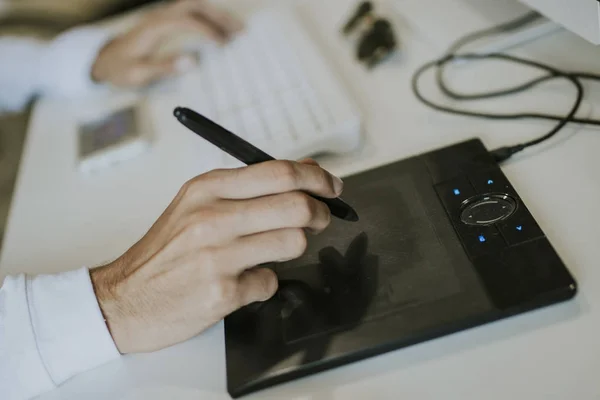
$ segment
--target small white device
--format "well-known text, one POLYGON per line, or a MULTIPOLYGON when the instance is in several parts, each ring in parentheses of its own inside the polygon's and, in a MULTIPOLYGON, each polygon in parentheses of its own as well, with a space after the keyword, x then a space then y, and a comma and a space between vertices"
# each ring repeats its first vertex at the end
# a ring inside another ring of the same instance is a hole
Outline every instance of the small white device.
POLYGON ((589 41, 594 44, 600 44, 600 1, 596 0, 519 0, 523 3, 538 11, 546 17, 552 20, 589 41))
POLYGON ((137 113, 135 107, 128 107, 98 118, 81 123, 78 132, 78 156, 79 168, 85 172, 93 172, 135 157, 147 149, 150 144, 149 138, 140 131, 137 113))
MULTIPOLYGON (((324 153, 343 153, 356 150, 362 142, 362 122, 360 112, 339 78, 328 63, 325 54, 310 37, 309 29, 292 7, 284 6, 274 6, 250 15, 245 24, 245 32, 224 47, 212 47, 201 52, 199 68, 182 78, 178 101, 178 105, 190 108, 223 126, 276 158, 297 159, 324 153)), ((224 153, 220 167, 230 167, 239 165, 238 161, 224 153)))

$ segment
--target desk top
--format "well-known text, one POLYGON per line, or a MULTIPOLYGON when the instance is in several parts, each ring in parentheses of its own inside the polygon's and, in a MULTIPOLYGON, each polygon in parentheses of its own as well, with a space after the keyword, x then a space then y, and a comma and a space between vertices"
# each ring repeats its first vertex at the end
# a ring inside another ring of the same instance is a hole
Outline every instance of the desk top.
MULTIPOLYGON (((581 291, 573 301, 389 353, 248 396, 247 399, 403 399, 499 399, 527 397, 531 399, 600 398, 600 347, 597 342, 600 332, 600 267, 600 244, 598 200, 600 196, 600 156, 600 131, 570 127, 542 148, 525 152, 502 167, 578 281, 581 291)), ((72 104, 48 100, 39 102, 32 117, 0 261, 0 275, 18 272, 45 273, 101 264, 121 254, 147 230, 187 178, 208 169, 196 161, 197 149, 192 135, 172 135, 176 125, 164 107, 171 102, 168 89, 161 88, 144 95, 144 110, 154 116, 159 109, 166 117, 152 119, 153 146, 150 151, 126 164, 93 176, 81 175, 76 169, 75 121, 81 114, 130 100, 128 95, 95 98, 72 104)), ((491 122, 439 114, 420 105, 410 91, 410 76, 419 65, 437 56, 451 38, 521 13, 521 6, 506 6, 513 14, 501 15, 493 10, 492 0, 451 0, 442 5, 436 0, 381 1, 381 10, 393 20, 402 39, 402 53, 371 73, 352 62, 352 50, 335 31, 354 3, 349 0, 311 1, 317 33, 365 114, 367 142, 360 153, 349 156, 324 158, 321 163, 334 173, 343 176, 478 135, 490 149, 549 131, 550 124, 535 122, 491 122), (448 8, 432 15, 431 9, 448 8)), ((165 399, 227 399, 222 323, 202 334, 180 345, 151 354, 128 356, 72 379, 43 399, 165 399)), ((520 48, 517 53, 573 70, 600 71, 600 50, 563 31, 520 48)), ((562 113, 575 98, 568 84, 556 83, 513 99, 472 105, 480 109, 509 110, 519 108, 562 113)), ((483 68, 464 67, 451 76, 457 87, 480 90, 520 80, 529 73, 500 63, 483 68)), ((581 115, 600 116, 593 103, 600 104, 600 90, 592 86, 581 115)), ((432 88, 425 80, 424 89, 432 88)))

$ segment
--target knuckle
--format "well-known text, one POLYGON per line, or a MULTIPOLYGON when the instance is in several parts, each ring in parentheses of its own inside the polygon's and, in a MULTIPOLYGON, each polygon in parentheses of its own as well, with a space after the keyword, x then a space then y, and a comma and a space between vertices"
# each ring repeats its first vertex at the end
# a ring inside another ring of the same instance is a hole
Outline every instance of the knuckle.
POLYGON ((333 192, 334 191, 334 187, 332 178, 330 174, 323 169, 318 168, 318 178, 319 186, 325 191, 329 192, 333 192))
POLYGON ((204 249, 201 259, 201 263, 203 271, 209 276, 218 276, 220 271, 220 265, 217 254, 214 250, 208 249, 204 249))
POLYGON ((322 212, 323 213, 319 214, 323 216, 323 229, 324 229, 330 225, 332 219, 331 212, 330 212, 328 207, 323 203, 318 206, 322 208, 322 212))
POLYGON ((200 175, 190 179, 183 184, 181 189, 180 192, 183 198, 189 197, 193 195, 199 190, 202 185, 202 183, 205 179, 204 176, 200 175))
POLYGON ((193 183, 193 179, 189 179, 191 180, 186 181, 181 187, 179 191, 179 196, 183 198, 187 197, 192 189, 193 183))
POLYGON ((236 169, 230 169, 218 168, 210 171, 200 176, 198 180, 202 183, 202 185, 214 190, 218 185, 222 184, 227 177, 238 172, 236 169))
POLYGON ((262 298, 261 299, 265 297, 269 289, 269 283, 265 275, 261 274, 256 276, 256 279, 254 279, 253 286, 253 291, 255 292, 255 296, 254 297, 258 298, 262 298))
POLYGON ((182 16, 172 23, 178 27, 187 28, 191 30, 197 30, 200 24, 199 23, 195 18, 190 15, 186 15, 182 16))
POLYGON ((211 286, 212 290, 213 299, 218 303, 231 304, 235 305, 238 300, 238 292, 236 283, 230 279, 222 279, 217 282, 211 286))
POLYGON ((187 232, 189 236, 195 240, 201 239, 207 235, 208 231, 204 222, 200 221, 194 223, 190 225, 187 232))
POLYGON ((297 170, 295 165, 292 161, 286 160, 278 160, 273 162, 271 166, 273 174, 278 181, 286 188, 296 188, 298 181, 298 175, 297 170))
POLYGON ((290 257, 295 258, 299 257, 304 254, 307 248, 308 244, 307 238, 305 233, 303 229, 297 228, 299 229, 292 229, 288 230, 286 236, 284 245, 287 251, 286 251, 290 257))
POLYGON ((187 228, 187 234, 196 239, 201 239, 209 238, 215 235, 219 228, 220 223, 222 220, 222 216, 220 212, 210 207, 205 207, 196 212, 196 217, 193 222, 190 223, 187 228))
POLYGON ((277 281, 271 273, 262 273, 256 281, 256 288, 258 296, 256 296, 262 300, 265 300, 269 298, 273 295, 277 288, 277 281))
POLYGON ((215 169, 200 175, 196 177, 191 180, 192 187, 197 190, 206 185, 217 180, 221 173, 221 169, 215 169))
POLYGON ((230 171, 223 169, 215 169, 192 178, 183 184, 181 191, 180 191, 183 197, 194 197, 198 194, 205 194, 210 195, 217 190, 220 184, 222 184, 224 177, 230 171))
POLYGON ((186 8, 190 2, 188 1, 190 0, 178 0, 170 4, 170 9, 175 10, 181 10, 186 8))
POLYGON ((299 222, 304 225, 309 224, 314 218, 317 212, 318 208, 317 200, 314 199, 307 194, 302 192, 294 192, 290 194, 292 207, 294 214, 298 216, 299 222))

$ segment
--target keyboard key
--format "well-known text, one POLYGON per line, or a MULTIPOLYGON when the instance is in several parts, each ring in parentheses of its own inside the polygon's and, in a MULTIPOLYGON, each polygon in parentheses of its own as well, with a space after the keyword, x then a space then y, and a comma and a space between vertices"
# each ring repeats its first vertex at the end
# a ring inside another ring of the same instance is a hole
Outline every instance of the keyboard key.
POLYGON ((238 160, 232 156, 224 152, 222 152, 220 164, 223 168, 239 168, 244 166, 245 164, 238 160))
POLYGON ((236 134, 238 134, 239 129, 238 127, 237 120, 237 116, 234 114, 228 114, 214 121, 226 129, 236 134))
POLYGON ((243 53, 245 48, 247 48, 247 40, 241 40, 238 42, 234 43, 227 53, 226 66, 233 94, 232 105, 239 107, 245 107, 251 105, 253 101, 253 97, 250 91, 250 83, 248 78, 244 73, 247 68, 244 55, 243 53))
POLYGON ((235 114, 232 118, 230 122, 230 125, 231 129, 229 129, 231 132, 245 139, 248 139, 248 134, 245 129, 241 120, 239 114, 235 114))
POLYGON ((290 123, 287 120, 281 109, 280 105, 274 102, 270 102, 262 105, 261 109, 263 117, 267 126, 269 138, 274 141, 284 141, 288 143, 294 139, 290 123))
POLYGON ((200 73, 195 73, 182 80, 178 106, 189 106, 199 113, 209 118, 215 117, 215 114, 212 109, 212 104, 210 96, 207 96, 207 93, 210 89, 200 73))
POLYGON ((242 122, 244 129, 248 136, 248 141, 252 141, 256 142, 268 137, 260 117, 257 112, 256 108, 248 108, 241 111, 241 116, 242 122))
POLYGON ((209 94, 212 89, 205 84, 196 88, 196 92, 185 98, 189 98, 189 103, 194 110, 206 117, 213 120, 217 118, 218 114, 215 107, 214 101, 212 101, 211 96, 207 96, 207 92, 209 94))
POLYGON ((252 72, 252 77, 247 77, 255 89, 254 96, 254 101, 259 101, 272 95, 272 93, 269 87, 268 80, 264 75, 258 72, 258 68, 256 64, 254 64, 254 69, 252 72))
POLYGON ((208 78, 211 87, 214 101, 213 105, 216 111, 220 113, 227 111, 230 107, 230 97, 228 91, 228 80, 223 67, 226 60, 222 53, 214 52, 219 56, 207 59, 208 78))
POLYGON ((272 91, 267 82, 269 78, 261 61, 265 58, 260 55, 257 57, 256 50, 257 42, 254 37, 245 42, 248 46, 241 47, 238 60, 238 67, 237 69, 244 82, 245 87, 248 88, 248 94, 252 102, 257 102, 272 95, 272 91))
POLYGON ((300 61, 295 54, 296 53, 289 48, 289 43, 285 43, 285 39, 280 33, 279 35, 274 32, 270 35, 271 43, 271 48, 273 52, 277 53, 277 57, 282 76, 285 81, 285 88, 294 87, 298 85, 300 71, 296 68, 300 61))
POLYGON ((271 79, 268 81, 273 89, 282 91, 291 87, 291 82, 287 76, 283 65, 282 56, 277 54, 275 49, 276 45, 274 39, 274 34, 268 34, 262 34, 258 35, 259 44, 262 50, 262 53, 265 58, 265 63, 263 63, 271 79))
POLYGON ((314 124, 312 122, 312 117, 301 98, 294 92, 288 92, 283 96, 285 111, 287 116, 291 122, 296 132, 296 137, 316 135, 314 124))
POLYGON ((304 85, 301 90, 302 96, 306 102, 310 111, 316 122, 317 126, 320 130, 324 130, 329 126, 332 121, 328 111, 325 106, 317 97, 313 89, 308 86, 309 85, 304 85))

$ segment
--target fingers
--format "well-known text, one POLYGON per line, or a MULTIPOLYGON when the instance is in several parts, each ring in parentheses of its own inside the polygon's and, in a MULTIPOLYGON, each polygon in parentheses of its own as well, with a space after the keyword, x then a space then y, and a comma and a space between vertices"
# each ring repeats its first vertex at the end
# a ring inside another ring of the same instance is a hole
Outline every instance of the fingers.
POLYGON ((160 15, 148 20, 145 24, 141 25, 137 33, 137 44, 139 47, 138 52, 143 54, 150 53, 158 46, 169 38, 187 34, 194 34, 203 35, 219 43, 224 43, 226 39, 221 31, 205 21, 190 14, 185 14, 181 15, 175 14, 160 15))
POLYGON ((229 12, 222 8, 215 5, 208 1, 200 0, 184 0, 184 7, 188 7, 192 11, 205 18, 209 22, 215 25, 219 29, 229 35, 239 32, 243 29, 243 23, 229 12))
POLYGON ((268 263, 288 261, 299 257, 304 253, 307 247, 307 240, 306 235, 302 229, 281 229, 237 238, 224 247, 213 248, 210 252, 210 260, 206 261, 199 261, 204 263, 209 262, 214 266, 218 273, 225 273, 234 276, 238 276, 246 270, 255 266, 268 263))
POLYGON ((248 270, 241 274, 238 280, 238 292, 239 306, 242 307, 255 302, 260 302, 268 300, 276 293, 278 286, 278 282, 276 274, 271 270, 264 268, 258 268, 260 269, 248 270))
POLYGON ((303 191, 327 198, 333 198, 339 196, 343 189, 343 181, 319 167, 309 164, 280 160, 275 160, 237 169, 212 171, 198 178, 199 184, 205 190, 209 190, 212 195, 222 199, 246 199, 294 191, 303 191))
POLYGON ((202 0, 180 0, 169 7, 168 12, 180 17, 183 15, 194 19, 205 27, 206 31, 205 34, 213 40, 222 44, 228 41, 232 36, 243 28, 243 24, 232 15, 225 10, 215 5, 208 1, 202 0))
POLYGON ((235 201, 223 204, 230 209, 230 213, 236 217, 231 220, 230 230, 239 236, 243 236, 272 230, 288 228, 302 228, 316 234, 321 232, 328 227, 331 221, 331 213, 326 204, 303 192, 294 191, 281 194, 266 196, 243 201, 235 201))
POLYGON ((186 226, 177 233, 188 239, 191 246, 197 246, 197 242, 209 246, 219 245, 223 243, 228 243, 233 239, 265 232, 290 228, 299 229, 305 229, 312 233, 318 233, 324 230, 331 222, 331 214, 327 206, 322 202, 302 192, 292 192, 288 193, 241 201, 222 201, 211 207, 203 207, 197 212, 186 218, 186 226))
POLYGON ((185 72, 194 67, 197 61, 191 56, 183 55, 185 56, 175 56, 159 60, 147 60, 141 61, 130 67, 128 74, 127 81, 128 85, 133 86, 141 86, 146 85, 170 76, 176 74, 185 72))

